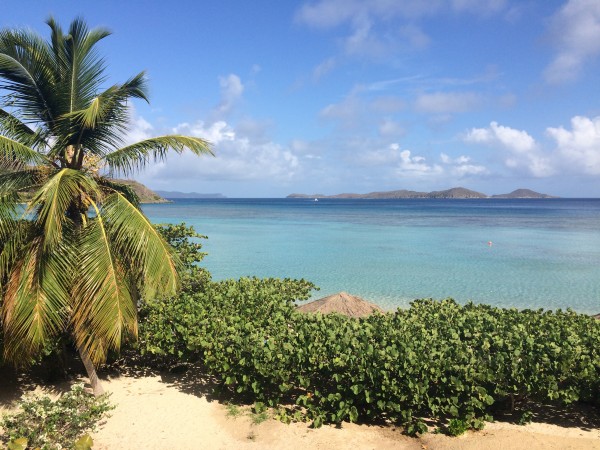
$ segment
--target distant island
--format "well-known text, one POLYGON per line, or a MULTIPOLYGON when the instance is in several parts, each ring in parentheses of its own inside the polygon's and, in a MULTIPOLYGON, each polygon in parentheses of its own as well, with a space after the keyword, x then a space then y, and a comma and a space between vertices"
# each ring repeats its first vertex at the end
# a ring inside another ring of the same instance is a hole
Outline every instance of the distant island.
POLYGON ((223 199, 227 197, 222 194, 218 193, 211 193, 205 194, 193 192, 167 191, 157 190, 156 193, 165 198, 172 199, 223 199))
POLYGON ((490 196, 479 192, 460 187, 457 187, 441 191, 421 192, 406 190, 401 190, 377 192, 373 192, 365 194, 345 193, 333 195, 313 194, 290 194, 285 198, 307 198, 350 199, 482 199, 486 198, 511 199, 516 199, 520 198, 527 199, 558 198, 558 197, 540 193, 527 189, 518 189, 510 193, 490 196))
POLYGON ((177 191, 153 191, 141 183, 131 180, 117 179, 116 181, 127 185, 132 188, 139 198, 141 203, 170 203, 172 199, 185 199, 208 198, 227 198, 221 194, 202 194, 194 192, 189 193, 185 193, 177 191))
POLYGON ((116 182, 124 184, 128 186, 135 192, 139 199, 141 203, 168 203, 169 201, 164 198, 141 183, 134 180, 115 179, 116 182))

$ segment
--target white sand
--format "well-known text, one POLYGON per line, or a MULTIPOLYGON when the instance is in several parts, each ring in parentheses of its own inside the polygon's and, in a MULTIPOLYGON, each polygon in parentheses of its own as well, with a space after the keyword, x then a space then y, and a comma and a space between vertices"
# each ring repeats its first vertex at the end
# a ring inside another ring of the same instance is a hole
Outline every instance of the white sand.
MULTIPOLYGON (((428 433, 417 439, 406 437, 399 430, 386 427, 345 424, 340 428, 327 426, 314 430, 301 423, 286 425, 274 419, 269 419, 259 424, 252 423, 247 407, 239 417, 228 416, 227 407, 200 394, 186 391, 195 391, 188 386, 177 382, 177 377, 168 377, 168 382, 157 376, 147 376, 136 378, 124 376, 103 381, 105 389, 112 392, 111 402, 117 406, 110 417, 93 436, 95 449, 162 449, 192 450, 201 449, 346 449, 352 450, 373 449, 409 449, 422 450, 445 449, 510 449, 600 449, 600 429, 585 429, 538 423, 534 423, 524 427, 505 423, 490 423, 482 432, 470 432, 458 439, 438 434, 428 433)), ((11 387, 6 384, 0 387, 0 394, 5 391, 11 387)), ((0 395, 0 409, 5 406, 0 395)))
POLYGON ((600 429, 584 430, 577 428, 565 428, 555 425, 536 423, 524 427, 503 423, 488 424, 485 430, 456 438, 429 433, 418 439, 406 437, 398 430, 383 427, 346 424, 340 429, 333 426, 327 426, 314 430, 301 423, 286 425, 273 419, 254 425, 247 413, 237 417, 228 416, 226 407, 216 401, 209 402, 206 397, 182 392, 176 385, 162 382, 160 377, 131 378, 122 377, 106 383, 106 388, 112 392, 112 401, 118 405, 112 416, 94 438, 98 449, 136 448, 155 449, 331 449, 508 449, 600 449, 600 429))

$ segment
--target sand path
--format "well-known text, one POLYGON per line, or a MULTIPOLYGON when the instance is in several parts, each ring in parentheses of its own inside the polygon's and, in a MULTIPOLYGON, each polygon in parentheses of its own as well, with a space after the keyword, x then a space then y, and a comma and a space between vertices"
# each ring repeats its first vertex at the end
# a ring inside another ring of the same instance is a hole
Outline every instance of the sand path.
MULTIPOLYGON (((104 381, 105 388, 112 393, 111 402, 117 405, 111 416, 93 436, 96 450, 126 449, 164 450, 228 449, 334 449, 338 450, 387 449, 428 450, 446 449, 451 450, 499 449, 506 450, 533 449, 600 449, 600 428, 585 428, 539 423, 521 426, 501 422, 488 424, 482 432, 470 433, 458 438, 429 433, 416 440, 402 435, 399 430, 386 427, 345 424, 340 428, 327 426, 314 430, 301 423, 286 425, 271 418, 255 425, 247 408, 240 408, 236 417, 229 415, 228 407, 199 392, 203 389, 179 382, 178 376, 147 375, 139 377, 121 376, 104 381)), ((21 386, 14 380, 0 383, 0 411, 21 392, 33 389, 33 385, 21 386)), ((68 387, 59 386, 52 390, 58 392, 68 387)))

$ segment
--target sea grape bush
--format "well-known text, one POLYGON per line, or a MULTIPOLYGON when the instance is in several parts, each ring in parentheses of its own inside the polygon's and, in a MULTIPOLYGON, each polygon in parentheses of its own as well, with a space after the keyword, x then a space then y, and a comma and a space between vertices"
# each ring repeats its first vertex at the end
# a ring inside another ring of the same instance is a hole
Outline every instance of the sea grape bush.
POLYGON ((180 274, 182 287, 182 291, 187 292, 196 292, 202 290, 205 285, 210 281, 211 277, 209 271, 197 265, 203 260, 206 253, 202 251, 202 245, 199 239, 207 239, 207 236, 198 234, 192 226, 188 226, 184 223, 178 224, 158 224, 155 227, 166 241, 170 244, 177 256, 181 264, 180 274))
POLYGON ((426 428, 420 418, 460 419, 473 428, 482 428, 492 405, 521 398, 568 403, 579 399, 591 401, 600 398, 600 323, 587 316, 568 311, 555 312, 507 309, 469 303, 463 306, 450 299, 439 301, 428 299, 414 301, 408 309, 357 320, 337 315, 304 315, 295 310, 294 301, 307 299, 314 285, 303 280, 288 280, 245 278, 209 284, 201 293, 188 293, 169 301, 159 301, 147 306, 140 332, 143 352, 201 361, 206 369, 221 380, 223 385, 252 400, 274 406, 295 402, 294 418, 305 416, 317 426, 325 422, 391 420, 404 424, 409 433, 423 432, 426 428))

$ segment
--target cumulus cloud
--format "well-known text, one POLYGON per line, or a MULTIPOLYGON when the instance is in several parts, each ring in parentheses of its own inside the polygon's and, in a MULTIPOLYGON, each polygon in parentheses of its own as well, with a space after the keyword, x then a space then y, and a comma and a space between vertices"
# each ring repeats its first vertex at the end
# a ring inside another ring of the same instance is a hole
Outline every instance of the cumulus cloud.
POLYGON ((128 130, 125 137, 125 144, 132 144, 149 138, 153 136, 153 126, 142 117, 137 114, 138 113, 132 103, 129 107, 129 119, 128 130))
POLYGON ((419 156, 413 156, 410 150, 404 150, 400 152, 400 160, 397 172, 399 175, 413 177, 422 177, 441 174, 445 171, 439 164, 428 164, 425 157, 419 156))
POLYGON ((465 139, 467 142, 486 143, 500 143, 505 147, 517 153, 525 153, 533 150, 536 145, 535 139, 525 131, 516 129, 509 127, 500 125, 495 121, 490 123, 490 127, 486 128, 473 128, 466 134, 465 139))
POLYGON ((185 123, 179 125, 171 131, 175 133, 201 137, 212 143, 216 157, 198 157, 187 152, 178 157, 170 157, 168 162, 155 164, 144 173, 141 178, 152 180, 153 185, 167 184, 172 181, 183 182, 189 181, 226 180, 230 181, 271 179, 279 181, 288 181, 294 178, 300 169, 299 159, 291 149, 271 141, 265 142, 257 142, 245 136, 240 136, 232 126, 223 121, 218 121, 211 124, 205 124, 202 120, 191 124, 185 123))
POLYGON ((481 99, 478 94, 471 92, 458 93, 456 92, 437 92, 433 93, 423 94, 419 95, 415 101, 415 108, 418 112, 438 114, 448 114, 464 112, 472 110, 481 104, 481 99))
POLYGON ((553 60, 545 70, 544 75, 548 83, 560 83, 576 79, 587 61, 600 55, 600 2, 596 0, 570 0, 553 16, 551 24, 551 34, 557 47, 558 51, 553 60))
POLYGON ((489 128, 474 128, 468 131, 463 138, 466 142, 491 145, 500 147, 507 150, 504 161, 505 165, 509 168, 519 170, 523 169, 529 172, 532 176, 541 177, 549 176, 555 173, 551 159, 541 151, 534 138, 525 131, 516 129, 509 127, 500 125, 496 122, 491 122, 489 128))
POLYGON ((382 148, 377 148, 361 152, 355 158, 356 162, 361 166, 378 166, 394 164, 401 160, 400 151, 400 147, 397 143, 393 143, 382 148))
POLYGON ((274 177, 281 180, 293 178, 295 172, 298 168, 298 158, 288 149, 272 141, 256 143, 247 137, 237 135, 233 127, 222 121, 207 126, 201 121, 191 125, 179 125, 176 132, 205 138, 214 144, 217 158, 206 160, 193 159, 184 163, 195 161, 193 173, 211 178, 226 179, 263 179, 267 177, 274 177))
MULTIPOLYGON (((443 168, 438 164, 429 164, 424 156, 413 154, 411 150, 402 149, 399 143, 395 142, 390 144, 382 145, 376 142, 363 139, 359 141, 348 142, 344 145, 352 154, 346 154, 346 159, 352 165, 362 167, 376 168, 378 167, 385 170, 391 169, 394 179, 399 175, 411 177, 434 177, 443 173, 443 168)), ((372 174, 377 172, 372 170, 372 174)))
POLYGON ((589 175, 600 175, 600 117, 596 117, 592 119, 580 116, 576 116, 571 119, 571 131, 561 127, 555 128, 549 127, 546 131, 549 136, 556 142, 556 153, 563 163, 562 167, 569 171, 574 171, 589 175))
POLYGON ((453 158, 444 153, 440 153, 440 159, 450 174, 458 178, 461 178, 472 175, 479 175, 489 173, 488 169, 484 166, 471 163, 471 157, 463 155, 453 158))

